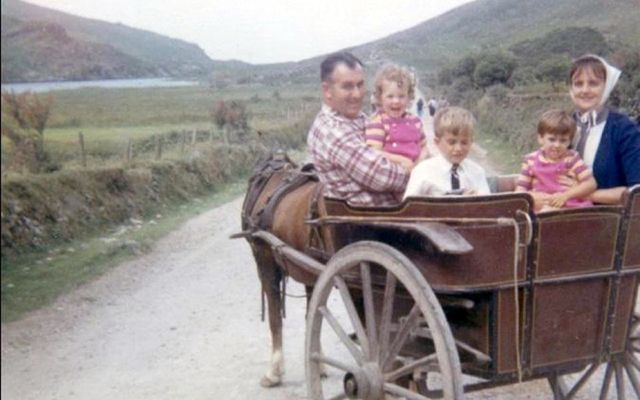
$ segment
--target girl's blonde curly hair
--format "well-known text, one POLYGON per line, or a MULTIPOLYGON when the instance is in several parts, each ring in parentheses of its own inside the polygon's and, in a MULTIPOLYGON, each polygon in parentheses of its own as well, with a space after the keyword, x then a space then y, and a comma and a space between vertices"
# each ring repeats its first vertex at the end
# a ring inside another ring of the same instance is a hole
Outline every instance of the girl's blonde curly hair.
POLYGON ((406 88, 409 100, 411 101, 414 99, 415 93, 416 80, 414 75, 408 68, 395 64, 387 64, 378 70, 375 77, 374 88, 374 95, 377 102, 379 103, 381 99, 383 88, 383 82, 387 81, 390 82, 395 82, 399 88, 406 88))

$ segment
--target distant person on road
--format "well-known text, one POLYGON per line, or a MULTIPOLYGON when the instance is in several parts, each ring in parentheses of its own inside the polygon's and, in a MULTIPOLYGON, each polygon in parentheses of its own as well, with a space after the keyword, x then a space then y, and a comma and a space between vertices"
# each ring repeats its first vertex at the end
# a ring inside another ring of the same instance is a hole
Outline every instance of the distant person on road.
POLYGON ((427 104, 428 110, 429 110, 429 114, 432 118, 434 116, 437 108, 437 102, 435 98, 430 98, 430 99, 427 104))
POLYGON ((415 93, 415 81, 409 70, 397 65, 391 64, 383 67, 377 72, 374 87, 374 95, 378 111, 367 121, 365 134, 367 146, 379 151, 389 160, 409 168, 416 162, 428 157, 429 153, 426 144, 426 140, 421 119, 410 113, 407 109, 411 102, 415 93))
POLYGON ((449 107, 436 111, 434 122, 435 142, 440 154, 421 162, 413 169, 404 197, 424 195, 480 195, 489 194, 490 190, 484 169, 477 163, 467 158, 473 142, 475 125, 475 119, 469 111, 459 107, 449 107))
POLYGON ((578 153, 574 150, 568 149, 576 133, 576 124, 571 115, 561 110, 549 110, 542 114, 537 127, 537 136, 540 148, 524 157, 520 174, 517 180, 516 192, 530 192, 534 198, 536 212, 542 212, 556 210, 562 208, 592 207, 593 203, 587 198, 596 190, 597 185, 590 170, 585 164, 578 153), (561 184, 561 177, 565 175, 574 176, 578 184, 569 188, 561 184))
MULTIPOLYGON (((612 204, 620 203, 623 194, 627 188, 640 183, 640 127, 625 115, 609 109, 605 104, 622 71, 609 64, 599 56, 588 54, 575 59, 569 73, 570 95, 576 110, 574 114, 578 129, 573 145, 575 149, 582 157, 587 166, 591 168, 599 189, 590 195, 590 200, 595 203, 612 204)), ((579 183, 576 179, 569 176, 563 181, 570 187, 579 183)))
POLYGON ((321 81, 323 104, 310 129, 307 140, 310 157, 316 168, 320 180, 324 185, 324 192, 326 196, 342 199, 354 205, 377 206, 392 205, 398 203, 406 186, 412 165, 410 161, 404 166, 390 161, 380 152, 368 147, 365 142, 365 116, 362 111, 363 101, 366 92, 363 63, 349 52, 340 52, 328 56, 321 64, 321 81))
POLYGON ((421 96, 421 98, 419 98, 416 104, 417 115, 420 119, 421 118, 423 117, 424 109, 424 100, 421 96))

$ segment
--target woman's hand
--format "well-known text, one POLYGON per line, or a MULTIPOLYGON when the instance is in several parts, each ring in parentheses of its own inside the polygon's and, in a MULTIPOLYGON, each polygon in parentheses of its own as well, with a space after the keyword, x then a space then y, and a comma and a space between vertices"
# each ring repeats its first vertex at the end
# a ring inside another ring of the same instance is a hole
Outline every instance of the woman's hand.
POLYGON ((554 193, 556 194, 549 195, 548 201, 548 205, 549 205, 555 208, 562 208, 569 199, 566 195, 565 193, 554 193))
POLYGON ((566 175, 560 175, 558 178, 558 183, 559 183, 567 188, 570 188, 577 185, 579 183, 578 178, 572 175, 564 174, 566 175))

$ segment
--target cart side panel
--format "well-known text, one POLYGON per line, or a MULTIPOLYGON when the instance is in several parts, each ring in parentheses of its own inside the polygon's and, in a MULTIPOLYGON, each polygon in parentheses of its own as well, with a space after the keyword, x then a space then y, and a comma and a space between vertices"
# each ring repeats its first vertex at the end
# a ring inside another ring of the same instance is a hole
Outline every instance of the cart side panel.
MULTIPOLYGON (((327 198, 324 203, 327 217, 345 217, 357 222, 379 220, 399 222, 420 223, 421 218, 425 221, 440 220, 456 230, 473 248, 472 252, 460 255, 442 254, 429 249, 428 243, 422 242, 420 237, 403 232, 399 229, 383 229, 346 224, 326 225, 331 227, 332 244, 335 250, 359 240, 373 240, 385 242, 400 250, 415 262, 436 291, 452 291, 474 289, 489 289, 496 286, 514 284, 514 259, 516 240, 522 245, 531 233, 527 228, 526 217, 531 211, 531 197, 524 193, 509 193, 486 196, 411 197, 398 206, 379 208, 351 207, 344 201, 327 198), (518 221, 519 239, 515 237, 513 221, 518 221)), ((517 281, 526 280, 525 262, 528 249, 521 245, 518 253, 517 281)))
POLYGON ((622 265, 624 269, 640 269, 640 186, 636 186, 631 192, 628 199, 628 228, 622 261, 622 265))
POLYGON ((532 339, 531 348, 531 360, 533 368, 568 362, 589 359, 598 355, 602 348, 606 317, 607 303, 609 291, 609 279, 600 278, 556 284, 539 285, 534 290, 532 339))
POLYGON ((516 304, 515 293, 513 289, 505 289, 497 291, 497 308, 495 312, 495 317, 497 320, 495 336, 496 353, 492 356, 496 360, 495 365, 495 369, 498 374, 517 372, 517 355, 516 342, 515 338, 518 337, 521 350, 524 337, 522 327, 522 322, 525 317, 525 302, 522 289, 518 291, 518 313, 516 313, 516 304), (516 324, 520 327, 516 337, 516 324))
POLYGON ((615 318, 612 335, 612 345, 611 349, 612 353, 618 353, 624 351, 629 328, 631 315, 635 306, 636 293, 638 282, 638 275, 631 275, 623 276, 619 290, 616 306, 615 318))
POLYGON ((530 358, 533 369, 591 360, 600 356, 605 348, 605 335, 612 283, 616 274, 616 255, 623 212, 623 208, 615 206, 601 206, 581 209, 565 210, 540 214, 537 221, 538 227, 536 236, 537 252, 535 256, 533 276, 530 358))
POLYGON ((534 277, 539 278, 563 277, 594 272, 613 271, 620 222, 622 217, 620 207, 597 207, 597 208, 577 210, 566 210, 538 215, 537 254, 537 264, 534 277))

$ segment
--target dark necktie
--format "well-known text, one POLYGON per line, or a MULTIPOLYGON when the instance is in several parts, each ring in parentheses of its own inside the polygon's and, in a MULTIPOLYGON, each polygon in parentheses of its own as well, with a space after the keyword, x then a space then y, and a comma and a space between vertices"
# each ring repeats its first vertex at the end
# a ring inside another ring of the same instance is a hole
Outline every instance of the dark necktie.
POLYGON ((452 190, 455 190, 460 189, 460 182, 458 172, 459 164, 453 164, 451 170, 451 186, 452 190))

